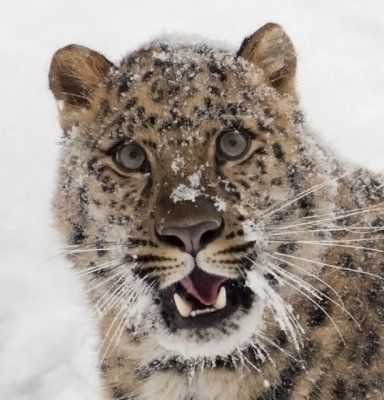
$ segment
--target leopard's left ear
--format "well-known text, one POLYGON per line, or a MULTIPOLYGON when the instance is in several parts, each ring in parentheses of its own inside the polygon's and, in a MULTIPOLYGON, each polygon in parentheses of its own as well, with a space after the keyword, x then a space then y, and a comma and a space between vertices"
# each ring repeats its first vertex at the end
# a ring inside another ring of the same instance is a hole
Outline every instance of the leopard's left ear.
POLYGON ((296 96, 294 85, 294 81, 296 69, 296 54, 292 42, 281 27, 277 24, 273 23, 268 23, 258 30, 252 35, 244 40, 237 54, 239 56, 259 67, 261 67, 264 72, 267 83, 280 92, 290 94, 295 98, 296 96))

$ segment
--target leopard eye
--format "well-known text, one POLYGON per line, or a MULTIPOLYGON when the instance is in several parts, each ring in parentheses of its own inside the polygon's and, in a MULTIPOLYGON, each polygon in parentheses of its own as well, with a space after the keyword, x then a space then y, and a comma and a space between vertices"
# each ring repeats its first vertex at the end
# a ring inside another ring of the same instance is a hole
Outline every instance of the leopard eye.
POLYGON ((136 171, 141 170, 146 163, 147 159, 146 154, 143 148, 138 145, 134 143, 124 143, 119 145, 115 151, 114 156, 114 160, 118 166, 125 170, 132 171, 136 171))
POLYGON ((240 132, 235 130, 223 132, 218 138, 217 143, 217 148, 220 156, 224 158, 229 160, 233 160, 239 158, 245 154, 248 150, 250 141, 249 136, 246 132, 240 132))

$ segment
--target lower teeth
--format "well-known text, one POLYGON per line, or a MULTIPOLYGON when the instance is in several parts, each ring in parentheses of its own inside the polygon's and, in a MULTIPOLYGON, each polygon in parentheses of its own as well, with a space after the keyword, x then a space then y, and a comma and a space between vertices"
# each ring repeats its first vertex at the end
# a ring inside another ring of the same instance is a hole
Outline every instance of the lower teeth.
POLYGON ((198 315, 206 314, 211 313, 217 311, 216 309, 212 308, 206 308, 208 309, 193 310, 190 315, 192 317, 194 317, 198 315))

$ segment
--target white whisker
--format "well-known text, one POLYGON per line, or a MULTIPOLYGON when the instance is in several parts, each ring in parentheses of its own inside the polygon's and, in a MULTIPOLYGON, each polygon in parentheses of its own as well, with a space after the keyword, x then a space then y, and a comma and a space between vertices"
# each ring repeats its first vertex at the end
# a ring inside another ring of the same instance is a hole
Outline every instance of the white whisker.
POLYGON ((349 218, 349 217, 367 213, 374 211, 380 210, 384 210, 383 206, 379 206, 375 205, 377 206, 367 208, 357 211, 348 212, 344 214, 339 215, 335 215, 327 218, 299 223, 287 225, 279 224, 267 224, 264 226, 268 229, 273 226, 275 226, 274 230, 284 230, 294 228, 299 226, 318 225, 325 222, 331 222, 345 218, 349 218))
MULTIPOLYGON (((363 250, 380 253, 384 253, 384 250, 372 248, 370 247, 358 246, 343 244, 345 242, 341 241, 340 242, 331 240, 327 241, 320 240, 318 241, 309 241, 302 240, 298 241, 294 241, 294 243, 301 244, 307 244, 323 246, 328 246, 345 248, 349 248, 359 250, 363 250)), ((270 242, 281 243, 289 243, 292 241, 272 241, 270 242)))
MULTIPOLYGON (((309 295, 305 290, 312 294, 311 291, 309 291, 300 284, 300 287, 303 287, 304 290, 301 289, 297 287, 291 283, 287 280, 284 281, 285 285, 286 284, 306 298, 322 311, 328 318, 332 324, 335 328, 339 335, 341 340, 345 345, 345 340, 339 328, 333 319, 328 312, 309 295)), ((281 274, 282 274, 288 279, 294 282, 296 282, 300 281, 297 277, 293 276, 286 271, 278 267, 272 265, 271 269, 278 269, 281 274)), ((313 295, 317 298, 321 299, 322 298, 317 295, 313 295)))
POLYGON ((323 262, 320 262, 308 259, 301 257, 290 255, 278 252, 274 252, 274 254, 277 254, 281 256, 299 260, 313 264, 327 267, 335 269, 344 271, 348 271, 373 277, 373 278, 377 278, 384 281, 384 277, 382 277, 376 274, 365 271, 348 268, 334 265, 323 262))
POLYGON ((280 211, 285 208, 289 207, 290 205, 295 203, 299 200, 315 192, 324 187, 336 182, 341 179, 351 174, 353 172, 347 172, 340 176, 333 178, 335 179, 325 181, 310 188, 303 191, 293 198, 285 201, 265 211, 255 219, 261 220, 280 211))
MULTIPOLYGON (((349 316, 354 322, 357 326, 360 331, 361 327, 357 320, 356 320, 350 312, 346 309, 343 301, 337 291, 324 281, 312 274, 310 275, 312 276, 321 282, 327 287, 332 290, 333 293, 337 296, 340 301, 340 303, 337 302, 327 295, 323 293, 318 289, 311 285, 312 289, 321 295, 320 300, 322 296, 323 297, 330 301, 333 304, 339 308, 349 316)), ((277 260, 281 262, 283 262, 293 267, 303 271, 306 272, 303 268, 300 267, 295 264, 281 258, 274 256, 270 254, 267 254, 268 256, 277 260)), ((289 274, 288 270, 283 272, 289 274)))

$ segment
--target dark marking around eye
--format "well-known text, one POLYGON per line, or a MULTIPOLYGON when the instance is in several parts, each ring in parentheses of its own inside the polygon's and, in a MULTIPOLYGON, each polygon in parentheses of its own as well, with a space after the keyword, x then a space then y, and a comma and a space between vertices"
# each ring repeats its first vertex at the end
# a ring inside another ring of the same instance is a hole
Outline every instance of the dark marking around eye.
POLYGON ((266 148, 264 146, 260 146, 262 147, 257 147, 259 148, 255 149, 254 154, 263 155, 264 155, 268 154, 266 148))
POLYGON ((105 167, 99 163, 98 159, 95 157, 89 160, 87 165, 89 173, 92 175, 99 176, 104 171, 105 167))
POLYGON ((154 142, 150 140, 143 140, 143 144, 149 147, 150 147, 155 150, 157 149, 157 144, 154 142))
POLYGON ((257 159, 256 164, 259 168, 262 175, 263 173, 263 175, 267 173, 265 164, 262 160, 258 160, 257 159))
POLYGON ((103 192, 108 193, 114 193, 116 188, 116 185, 113 181, 112 183, 110 177, 106 176, 101 180, 101 188, 103 192))
POLYGON ((150 195, 152 191, 153 181, 152 177, 149 175, 147 178, 146 184, 144 188, 141 193, 141 197, 144 198, 148 198, 150 195))
POLYGON ((278 143, 274 143, 272 146, 273 152, 276 159, 281 160, 284 158, 284 153, 280 144, 278 143))
POLYGON ((257 123, 258 125, 258 129, 263 132, 271 133, 272 135, 274 132, 274 128, 271 126, 267 125, 267 123, 259 120, 257 123))

